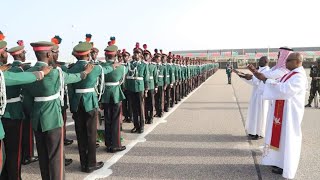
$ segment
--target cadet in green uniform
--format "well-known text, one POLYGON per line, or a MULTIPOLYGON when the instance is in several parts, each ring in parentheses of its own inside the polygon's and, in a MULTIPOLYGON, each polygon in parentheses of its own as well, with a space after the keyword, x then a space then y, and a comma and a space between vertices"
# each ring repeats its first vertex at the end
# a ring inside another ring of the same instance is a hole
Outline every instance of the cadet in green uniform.
MULTIPOLYGON (((60 62, 58 61, 59 57, 59 45, 63 39, 59 38, 61 37, 57 35, 51 39, 51 43, 52 42, 55 44, 52 49, 52 56, 53 60, 52 64, 61 68, 63 72, 68 72, 68 68, 66 67, 65 62, 60 62)), ((65 146, 70 145, 73 143, 73 140, 66 137, 66 130, 67 112, 68 107, 67 100, 68 100, 67 95, 67 87, 65 84, 64 89, 64 102, 62 106, 61 105, 61 109, 64 125, 63 123, 64 135, 63 133, 64 140, 64 144, 65 146)), ((73 161, 73 160, 69 158, 65 158, 65 166, 66 166, 70 165, 73 161)))
POLYGON ((186 67, 184 58, 182 57, 180 62, 181 66, 181 79, 182 77, 181 84, 181 98, 183 99, 186 95, 186 67))
MULTIPOLYGON (((21 93, 21 85, 15 86, 6 86, 7 100, 7 105, 4 113, 2 117, 2 122, 6 135, 7 136, 3 139, 5 147, 6 157, 5 166, 3 167, 3 171, 1 175, 0 179, 21 179, 21 155, 22 149, 21 151, 22 133, 22 120, 24 117, 23 109, 20 95, 21 93)), ((19 45, 8 50, 8 51, 12 56, 14 60, 11 66, 11 68, 7 71, 12 72, 23 72, 22 65, 22 61, 25 61, 25 54, 26 52, 23 45, 19 45)))
MULTIPOLYGON (((2 125, 2 123, 0 120, 0 169, 1 179, 21 179, 21 171, 19 163, 19 148, 14 149, 17 144, 20 144, 21 149, 21 141, 14 141, 9 143, 5 143, 10 147, 5 147, 3 140, 5 141, 10 140, 16 137, 16 135, 13 137, 5 137, 5 131, 2 125), (16 153, 16 157, 12 157, 12 153, 16 153), (6 158, 4 155, 9 154, 10 157, 6 158), (2 174, 1 172, 4 167, 4 171, 2 174), (10 163, 7 161, 16 161, 10 163), (13 152, 7 152, 9 151, 15 151, 13 152)), ((7 71, 3 72, 3 67, 0 67, 0 83, 1 89, 6 88, 3 86, 16 86, 30 83, 41 80, 50 72, 50 68, 42 68, 41 71, 31 72, 33 73, 27 72, 11 72, 7 71)), ((0 111, 0 119, 4 112, 6 107, 6 103, 0 105, 1 106, 0 111)), ((6 92, 1 91, 2 97, 6 99, 6 92)), ((13 134, 8 131, 8 124, 4 125, 7 133, 13 134)), ((2 43, 0 40, 0 54, 5 53, 1 51, 2 43)), ((21 123, 20 128, 16 133, 21 135, 21 123)), ((14 129, 10 126, 10 131, 14 129)), ((15 112, 18 113, 20 112, 15 112)))
MULTIPOLYGON (((107 69, 99 66, 95 66, 93 70, 86 79, 68 86, 68 90, 70 105, 70 109, 73 114, 73 118, 75 121, 75 127, 77 138, 79 154, 80 155, 81 171, 89 173, 102 167, 103 167, 103 162, 96 162, 96 144, 97 130, 98 108, 98 99, 95 87, 97 80, 101 75, 106 74, 112 71, 112 68, 107 69)), ((69 70, 70 73, 74 73, 81 72, 85 66, 89 63, 90 59, 90 53, 93 45, 87 42, 82 42, 75 46, 73 50, 73 54, 78 60, 69 70)))
POLYGON ((175 69, 175 74, 176 84, 175 99, 175 104, 179 103, 177 102, 180 101, 181 101, 181 96, 180 98, 181 94, 181 67, 179 63, 179 56, 176 56, 174 63, 175 69))
POLYGON ((232 72, 232 68, 230 64, 227 64, 226 68, 226 72, 228 79, 228 84, 231 84, 231 78, 232 72))
POLYGON ((162 50, 160 50, 161 54, 162 66, 164 66, 166 72, 166 76, 164 78, 164 112, 168 112, 169 111, 170 101, 170 88, 172 87, 170 75, 171 74, 170 67, 167 62, 167 60, 168 56, 166 54, 162 53, 162 50))
MULTIPOLYGON (((107 152, 111 152, 112 153, 125 150, 127 148, 121 145, 120 134, 121 103, 125 98, 121 88, 121 84, 122 84, 125 77, 126 71, 127 70, 122 64, 115 69, 111 72, 105 75, 105 90, 101 100, 103 104, 104 111, 105 125, 105 144, 107 148, 107 152)), ((115 64, 118 47, 114 45, 110 45, 105 50, 105 55, 106 63, 102 66, 108 67, 113 69, 114 63, 115 64)))
MULTIPOLYGON (((122 101, 122 107, 124 119, 124 122, 131 123, 133 118, 132 113, 132 109, 130 105, 128 95, 128 91, 126 87, 126 79, 122 85, 122 89, 124 94, 126 98, 122 101)), ((124 48, 122 53, 123 59, 123 65, 127 70, 128 72, 128 68, 130 57, 131 56, 129 52, 127 52, 124 48)))
MULTIPOLYGON (((23 108, 24 118, 22 122, 22 155, 21 159, 22 161, 21 163, 25 165, 38 161, 38 157, 34 155, 34 138, 30 117, 30 112, 27 112, 23 102, 22 104, 23 108)), ((20 55, 15 55, 13 64, 14 64, 18 65, 19 69, 16 69, 22 72, 29 69, 31 67, 29 63, 24 63, 26 59, 25 58, 25 54, 21 53, 20 55)), ((16 49, 18 49, 25 45, 24 44, 23 40, 20 40, 17 42, 19 46, 15 48, 16 49)), ((14 51, 14 49, 11 49, 11 51, 14 51)), ((14 54, 19 53, 18 51, 14 54)))
POLYGON ((173 63, 173 58, 171 52, 169 52, 168 61, 167 68, 168 66, 168 73, 170 77, 169 76, 170 80, 170 88, 168 90, 170 94, 169 97, 170 95, 170 99, 169 101, 170 107, 173 107, 175 103, 174 104, 175 98, 176 82, 175 75, 176 69, 174 64, 173 63))
MULTIPOLYGON (((64 179, 64 150, 63 139, 64 141, 63 132, 63 122, 61 110, 61 104, 63 101, 63 95, 64 84, 79 82, 82 79, 86 78, 87 74, 91 72, 93 66, 88 66, 86 70, 80 73, 74 74, 69 74, 64 72, 58 68, 53 70, 41 81, 23 86, 24 100, 30 103, 29 107, 31 110, 31 117, 32 125, 35 135, 41 173, 42 179, 64 179)), ((52 42, 41 41, 41 42, 30 43, 32 46, 38 61, 35 65, 27 71, 31 72, 39 70, 41 67, 46 66, 53 61, 52 54, 52 49, 54 45, 52 42)))
POLYGON ((161 62, 161 54, 160 54, 156 51, 154 55, 154 60, 156 64, 157 68, 157 77, 158 81, 157 85, 158 88, 155 94, 155 101, 156 115, 157 117, 161 117, 163 116, 164 104, 164 89, 167 72, 166 68, 161 62))
POLYGON ((157 78, 157 69, 156 64, 155 62, 151 62, 152 57, 151 52, 147 50, 147 46, 145 43, 143 46, 144 50, 143 54, 145 63, 148 64, 149 76, 150 74, 149 81, 149 87, 146 99, 145 100, 145 112, 146 124, 151 124, 153 123, 154 109, 155 102, 154 97, 155 88, 157 88, 158 79, 157 78))
MULTIPOLYGON (((310 72, 310 77, 312 78, 311 83, 310 93, 308 101, 308 104, 304 107, 312 107, 311 104, 313 100, 315 97, 316 93, 319 93, 320 96, 320 58, 317 58, 317 66, 312 66, 310 72)), ((319 99, 316 100, 319 101, 319 99)))
POLYGON ((144 107, 145 95, 148 91, 149 79, 149 74, 148 65, 141 60, 142 56, 142 49, 140 48, 138 42, 135 49, 134 47, 134 56, 133 54, 134 61, 131 62, 128 67, 129 72, 126 78, 126 85, 129 95, 129 101, 132 108, 133 114, 134 128, 130 131, 133 133, 143 133, 144 131, 145 115, 144 111, 145 109, 144 107))
MULTIPOLYGON (((23 109, 20 95, 21 93, 21 88, 20 84, 15 86, 7 86, 6 88, 7 100, 7 104, 2 118, 2 122, 6 135, 3 140, 6 154, 6 159, 0 179, 21 179, 21 168, 22 136, 22 120, 24 117, 23 109)), ((22 66, 25 59, 25 52, 23 44, 19 44, 19 46, 11 48, 8 51, 12 56, 14 60, 8 72, 15 72, 13 73, 23 72, 22 66)), ((17 42, 22 42, 21 40, 17 42)))
MULTIPOLYGON (((51 43, 52 42, 56 45, 54 45, 52 50, 53 56, 53 64, 60 67, 64 72, 68 72, 68 69, 64 62, 60 62, 58 61, 59 57, 59 44, 60 44, 62 40, 60 37, 60 36, 57 35, 51 39, 51 43)), ((68 107, 67 102, 67 90, 65 87, 64 102, 62 107, 62 115, 64 123, 64 145, 69 145, 73 143, 73 140, 71 139, 67 139, 66 134, 66 130, 67 112, 68 107)), ((66 159, 66 164, 69 165, 70 161, 66 159)), ((72 158, 71 160, 72 163, 72 158)))

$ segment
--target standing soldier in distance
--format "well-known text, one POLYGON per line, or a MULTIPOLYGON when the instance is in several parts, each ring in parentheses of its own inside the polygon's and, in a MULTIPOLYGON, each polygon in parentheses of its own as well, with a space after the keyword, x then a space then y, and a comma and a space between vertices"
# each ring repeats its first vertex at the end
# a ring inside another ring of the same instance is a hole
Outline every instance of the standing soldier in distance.
POLYGON ((144 111, 145 95, 147 94, 149 87, 148 88, 149 82, 149 74, 148 65, 142 61, 142 50, 139 46, 139 43, 136 43, 136 47, 134 49, 134 56, 133 54, 134 61, 131 62, 129 66, 129 70, 128 75, 126 78, 126 84, 129 94, 129 101, 130 101, 133 113, 134 128, 130 131, 133 133, 143 133, 144 131, 145 115, 144 111), (137 103, 138 104, 133 104, 133 103, 137 103))
POLYGON ((154 109, 155 102, 154 95, 155 92, 158 91, 157 85, 158 81, 157 77, 157 71, 156 64, 155 62, 151 62, 152 58, 151 52, 147 50, 147 46, 145 43, 143 46, 144 50, 143 54, 144 58, 146 64, 148 64, 150 78, 149 79, 149 88, 145 102, 145 110, 146 124, 151 124, 153 123, 154 109))

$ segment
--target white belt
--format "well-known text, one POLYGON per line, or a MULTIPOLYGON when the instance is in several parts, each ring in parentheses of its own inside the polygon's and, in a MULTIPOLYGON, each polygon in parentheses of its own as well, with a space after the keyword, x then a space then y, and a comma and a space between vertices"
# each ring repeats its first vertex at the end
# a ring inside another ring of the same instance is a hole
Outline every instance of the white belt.
POLYGON ((126 79, 140 80, 143 80, 143 77, 134 77, 128 76, 126 79))
POLYGON ((165 76, 168 77, 170 77, 170 75, 165 76))
POLYGON ((86 89, 76 89, 75 92, 79 94, 80 93, 84 93, 95 92, 95 89, 93 88, 88 88, 86 89))
POLYGON ((150 76, 150 79, 153 79, 153 76, 150 76))
POLYGON ((157 76, 160 78, 161 78, 165 77, 162 75, 157 76))
POLYGON ((21 97, 20 96, 18 97, 7 99, 7 103, 10 103, 21 102, 21 97))
POLYGON ((60 96, 60 92, 57 92, 59 93, 50 96, 44 97, 35 97, 34 100, 36 102, 42 102, 54 100, 59 98, 60 96))
POLYGON ((120 84, 119 80, 118 82, 107 82, 106 81, 105 86, 115 86, 120 85, 120 84))

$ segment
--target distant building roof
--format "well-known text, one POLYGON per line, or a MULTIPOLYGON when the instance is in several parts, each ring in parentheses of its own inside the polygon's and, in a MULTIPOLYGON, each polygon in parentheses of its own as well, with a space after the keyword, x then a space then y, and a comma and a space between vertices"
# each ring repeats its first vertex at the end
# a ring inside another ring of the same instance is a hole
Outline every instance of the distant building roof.
MULTIPOLYGON (((211 56, 209 57, 228 56, 233 56, 244 55, 251 56, 259 54, 258 55, 258 56, 267 55, 269 51, 269 55, 274 56, 276 56, 279 49, 280 48, 250 48, 248 49, 225 49, 205 50, 192 50, 176 51, 172 51, 173 54, 176 54, 189 57, 204 57, 211 56)), ((320 56, 320 47, 293 47, 293 50, 297 52, 303 52, 304 55, 316 55, 320 56)))

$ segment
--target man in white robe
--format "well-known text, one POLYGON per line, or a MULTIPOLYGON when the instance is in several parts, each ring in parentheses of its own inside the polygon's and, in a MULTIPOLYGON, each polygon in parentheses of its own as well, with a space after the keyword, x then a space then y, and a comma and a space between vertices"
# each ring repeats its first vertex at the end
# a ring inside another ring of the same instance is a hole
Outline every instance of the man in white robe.
POLYGON ((290 179, 294 178, 297 170, 300 158, 301 146, 302 139, 301 124, 303 118, 305 97, 308 84, 306 73, 302 65, 303 58, 301 54, 297 53, 291 53, 286 61, 286 68, 291 71, 279 80, 268 79, 267 77, 262 74, 255 74, 257 78, 265 82, 265 86, 263 96, 264 99, 273 100, 274 102, 270 108, 270 112, 272 112, 273 116, 269 116, 267 121, 268 121, 266 132, 265 144, 262 161, 262 165, 269 165, 279 167, 272 170, 273 173, 281 174, 285 178, 290 179))
MULTIPOLYGON (((242 75, 236 72, 238 75, 244 79, 244 81, 253 86, 252 89, 252 94, 251 96, 247 114, 247 118, 245 127, 248 135, 252 140, 256 140, 262 137, 265 137, 265 132, 266 122, 269 105, 269 104, 268 100, 264 100, 262 97, 265 84, 260 80, 253 76, 249 74, 245 74, 245 76, 240 76, 242 75)), ((261 73, 271 70, 270 69, 269 65, 268 67, 269 60, 266 56, 264 56, 259 59, 259 67, 258 72, 261 73)))

